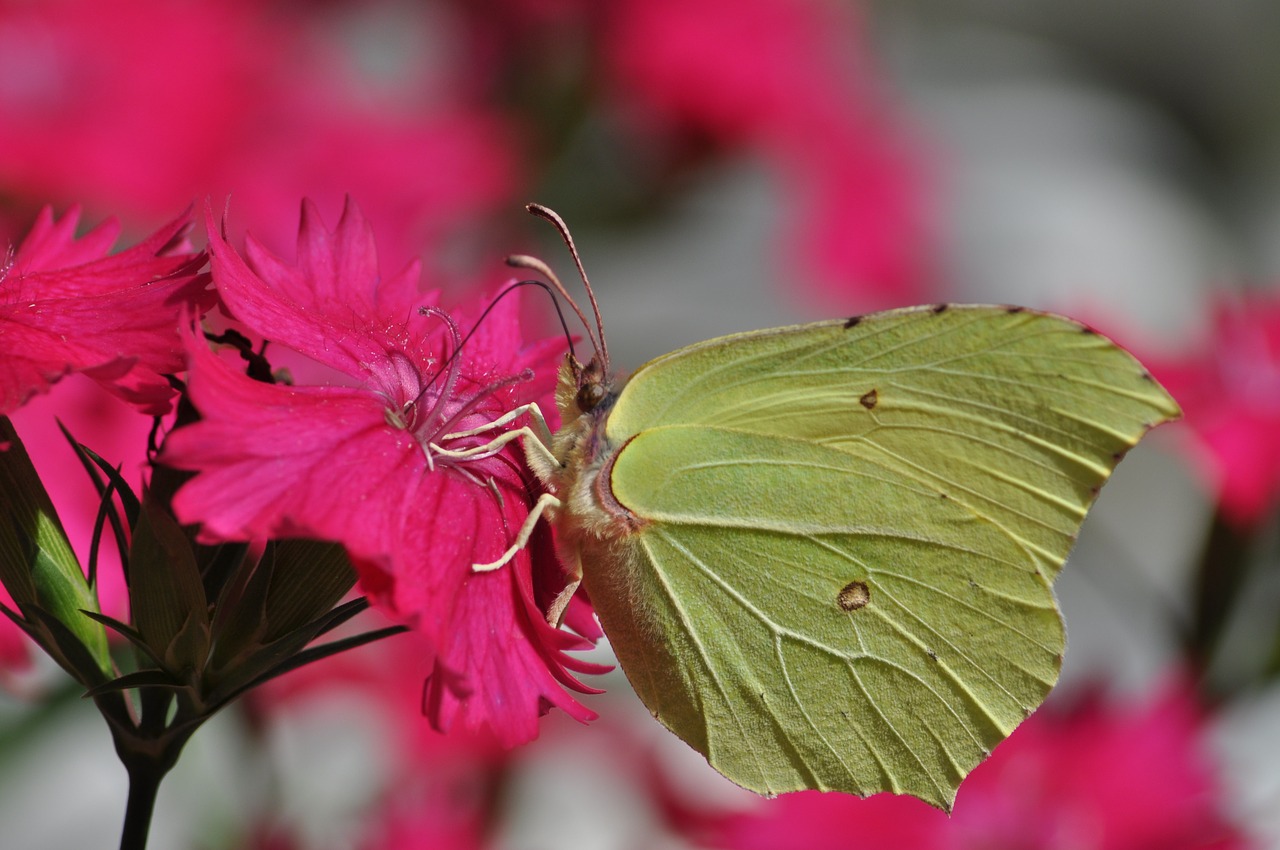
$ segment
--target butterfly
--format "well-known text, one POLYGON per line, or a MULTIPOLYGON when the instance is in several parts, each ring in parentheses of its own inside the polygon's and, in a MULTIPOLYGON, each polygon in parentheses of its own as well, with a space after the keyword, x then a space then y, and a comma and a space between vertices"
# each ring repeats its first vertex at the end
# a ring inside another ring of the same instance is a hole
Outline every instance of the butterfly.
POLYGON ((1137 360, 1104 336, 1068 318, 1018 307, 939 304, 724 336, 683 348, 645 363, 624 384, 612 376, 598 308, 566 225, 548 208, 530 204, 530 211, 553 222, 571 251, 595 312, 595 332, 547 265, 526 256, 508 260, 546 276, 582 319, 596 353, 585 363, 568 353, 555 392, 562 425, 552 434, 536 406, 524 406, 470 434, 501 427, 528 412, 534 424, 504 432, 483 450, 522 438, 529 465, 545 488, 510 551, 487 569, 499 566, 525 543, 541 515, 555 526, 559 556, 573 580, 548 613, 555 623, 581 580, 632 688, 654 716, 733 782, 767 796, 802 789, 909 794, 949 811, 961 780, 1042 703, 1060 674, 1066 636, 1052 588, 1090 506, 1117 463, 1149 429, 1181 415, 1176 403, 1137 360))

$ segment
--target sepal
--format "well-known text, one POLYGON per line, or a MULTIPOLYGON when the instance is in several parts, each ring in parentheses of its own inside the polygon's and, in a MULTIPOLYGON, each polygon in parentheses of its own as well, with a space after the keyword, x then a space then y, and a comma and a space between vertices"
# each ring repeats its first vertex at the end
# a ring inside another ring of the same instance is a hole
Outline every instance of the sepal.
POLYGON ((156 659, 171 673, 196 677, 204 667, 211 643, 211 629, 209 607, 191 541, 174 518, 148 494, 144 494, 137 526, 133 531, 128 567, 130 604, 134 625, 156 659))
POLYGON ((103 626, 83 612, 99 612, 97 595, 76 558, 49 497, 17 433, 6 416, 0 419, 0 578, 18 610, 5 612, 78 681, 90 686, 113 673, 103 626))

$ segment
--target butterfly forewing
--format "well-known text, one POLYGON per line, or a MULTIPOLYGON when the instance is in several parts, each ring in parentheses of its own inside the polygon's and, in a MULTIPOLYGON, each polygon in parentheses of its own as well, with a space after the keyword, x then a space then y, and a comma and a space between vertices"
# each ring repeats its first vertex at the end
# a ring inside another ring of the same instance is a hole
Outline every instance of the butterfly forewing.
POLYGON ((828 322, 727 337, 683 349, 645 364, 627 386, 608 422, 609 436, 618 444, 644 429, 666 424, 697 424, 791 437, 833 447, 890 468, 918 485, 964 503, 1020 541, 1052 576, 1061 566, 1090 503, 1120 457, 1153 425, 1178 415, 1176 405, 1134 358, 1100 335, 1061 317, 1006 307, 915 308, 872 315, 855 322, 828 322))

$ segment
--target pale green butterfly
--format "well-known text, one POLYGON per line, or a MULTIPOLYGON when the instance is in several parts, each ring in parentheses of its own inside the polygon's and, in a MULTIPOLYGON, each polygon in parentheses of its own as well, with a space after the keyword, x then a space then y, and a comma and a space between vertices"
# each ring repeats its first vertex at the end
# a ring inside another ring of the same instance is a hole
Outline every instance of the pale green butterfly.
MULTIPOLYGON (((529 464, 547 489, 504 558, 476 569, 496 569, 524 545, 541 513, 554 524, 561 560, 584 585, 631 686, 654 716, 736 784, 766 795, 804 789, 910 794, 949 811, 961 780, 1042 703, 1059 675, 1065 630, 1051 589, 1091 503, 1119 460, 1150 428, 1181 415, 1173 399, 1133 357, 1096 332, 1064 317, 1015 307, 935 305, 732 335, 685 347, 644 364, 621 388, 613 384, 595 296, 595 333, 549 268, 531 257, 509 260, 544 274, 581 317, 597 353, 585 366, 570 353, 561 370, 556 398, 563 425, 552 436, 535 405, 523 406, 472 434, 499 428, 527 412, 535 424, 506 432, 471 454, 523 437, 529 464)), ((567 228, 554 212, 532 204, 529 210, 555 223, 587 283, 567 228)), ((574 581, 548 614, 556 623, 575 588, 574 581)))

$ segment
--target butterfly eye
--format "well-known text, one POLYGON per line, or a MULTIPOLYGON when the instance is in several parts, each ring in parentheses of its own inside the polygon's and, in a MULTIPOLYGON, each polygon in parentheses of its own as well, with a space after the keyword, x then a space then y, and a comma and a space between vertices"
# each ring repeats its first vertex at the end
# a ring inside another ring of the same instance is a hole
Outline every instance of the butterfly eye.
POLYGON ((596 382, 587 382, 580 387, 574 401, 581 412, 588 412, 598 406, 604 399, 607 393, 603 384, 596 382))

